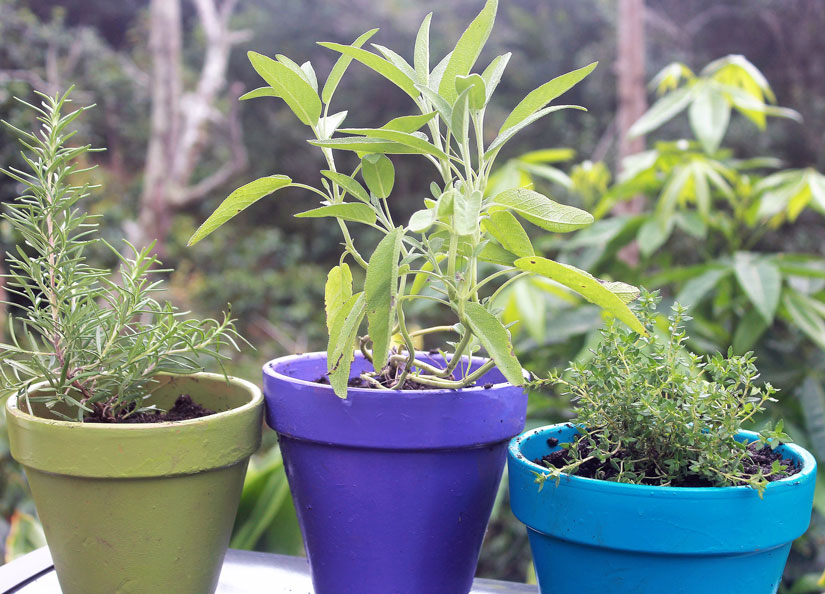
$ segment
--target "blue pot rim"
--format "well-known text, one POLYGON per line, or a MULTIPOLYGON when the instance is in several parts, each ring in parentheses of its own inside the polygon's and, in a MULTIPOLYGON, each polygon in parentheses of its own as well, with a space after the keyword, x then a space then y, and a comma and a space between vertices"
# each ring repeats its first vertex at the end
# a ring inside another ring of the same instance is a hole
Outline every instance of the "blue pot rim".
MULTIPOLYGON (((785 546, 806 531, 810 523, 816 475, 816 461, 800 446, 781 445, 782 454, 796 459, 802 465, 799 473, 768 484, 761 499, 755 489, 747 486, 717 487, 669 487, 621 483, 562 474, 557 482, 548 469, 533 462, 547 451, 547 438, 554 437, 561 442, 570 441, 577 430, 570 422, 528 431, 510 441, 508 453, 511 508, 518 519, 527 525, 532 535, 599 548, 647 554, 720 555, 737 555, 769 550, 785 546), (548 479, 541 489, 536 483, 536 475, 546 475, 548 479)), ((742 439, 755 439, 754 432, 742 432, 737 436, 742 439)))
MULTIPOLYGON (((687 498, 692 499, 697 497, 714 498, 736 497, 755 490, 748 486, 708 487, 678 487, 632 484, 590 478, 562 473, 561 479, 568 487, 599 491, 609 491, 619 495, 627 495, 638 496, 645 492, 671 498, 687 498)), ((793 443, 784 443, 778 447, 802 465, 799 473, 768 483, 766 490, 776 491, 785 487, 800 483, 816 473, 816 461, 812 454, 805 449, 793 443)), ((549 469, 530 460, 522 454, 519 447, 521 442, 542 434, 574 427, 573 423, 561 423, 541 427, 525 432, 513 438, 508 447, 508 455, 511 460, 526 467, 531 471, 552 477, 549 469)), ((736 435, 750 441, 758 440, 758 433, 742 430, 736 435)))

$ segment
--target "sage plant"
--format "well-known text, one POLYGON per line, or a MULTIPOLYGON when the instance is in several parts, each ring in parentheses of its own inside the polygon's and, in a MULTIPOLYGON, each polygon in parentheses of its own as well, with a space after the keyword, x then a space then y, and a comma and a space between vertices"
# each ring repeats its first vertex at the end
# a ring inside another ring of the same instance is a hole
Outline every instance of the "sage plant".
POLYGON ((492 307, 497 293, 518 277, 539 274, 581 294, 641 332, 645 332, 626 304, 638 292, 623 283, 603 283, 581 270, 537 255, 520 220, 550 232, 570 232, 591 224, 593 217, 585 211, 558 203, 532 189, 516 188, 490 196, 488 182, 499 152, 517 133, 553 112, 580 106, 548 104, 586 77, 596 67, 595 63, 559 76, 528 94, 503 121, 493 142, 485 143, 485 113, 511 55, 500 55, 479 73, 472 70, 492 29, 498 0, 489 0, 450 52, 433 66, 429 48, 430 13, 418 31, 411 64, 395 51, 374 43, 372 52, 363 47, 378 29, 365 32, 350 45, 323 43, 319 44, 341 55, 321 88, 311 62, 299 64, 280 54, 272 58, 249 51, 249 61, 266 84, 241 98, 275 97, 282 99, 314 136, 308 142, 321 150, 327 166, 321 173, 320 188, 296 182, 281 174, 258 179, 234 191, 191 237, 190 244, 196 243, 248 206, 277 190, 290 186, 316 193, 322 205, 295 216, 334 218, 345 240, 340 263, 328 273, 325 298, 329 338, 327 357, 330 382, 338 395, 345 398, 354 348, 364 317, 369 334, 358 342, 365 356, 373 362, 374 371, 361 376, 377 388, 400 389, 409 381, 436 388, 460 388, 471 384, 495 365, 512 385, 521 385, 525 379, 507 330, 492 307), (378 128, 341 127, 351 112, 329 109, 336 89, 352 60, 360 62, 405 91, 417 112, 395 118, 378 128), (395 181, 392 155, 417 154, 433 176, 429 195, 404 225, 394 221, 389 206, 395 181), (426 300, 451 312, 455 324, 412 330, 405 311, 415 300, 426 300), (450 335, 440 350, 446 363, 438 365, 416 356, 415 336, 439 333, 450 335), (371 255, 364 257, 353 240, 350 224, 368 225, 384 235, 371 255), (490 357, 473 372, 459 364, 479 343, 490 357), (339 151, 355 152, 361 160, 351 172, 340 171, 334 158, 339 151), (363 290, 355 292, 350 262, 366 270, 363 290), (480 263, 493 263, 497 268, 484 275, 480 263))

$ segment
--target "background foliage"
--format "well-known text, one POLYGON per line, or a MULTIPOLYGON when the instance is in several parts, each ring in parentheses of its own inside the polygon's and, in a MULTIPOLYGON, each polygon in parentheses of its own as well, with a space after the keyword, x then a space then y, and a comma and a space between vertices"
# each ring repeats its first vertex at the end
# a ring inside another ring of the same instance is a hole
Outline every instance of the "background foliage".
MULTIPOLYGON (((803 120, 768 117, 765 128, 734 109, 724 138, 714 139, 685 110, 647 132, 648 153, 620 171, 616 158, 616 3, 609 0, 505 0, 481 63, 505 51, 515 52, 488 120, 500 122, 525 93, 554 76, 597 60, 602 65, 564 100, 588 107, 590 114, 559 114, 508 143, 497 174, 500 188, 532 183, 558 200, 596 212, 597 223, 560 247, 552 238, 535 247, 544 254, 583 267, 595 275, 661 289, 667 308, 675 297, 691 308, 690 347, 699 352, 755 349, 763 376, 781 389, 775 415, 785 417, 787 432, 825 461, 825 274, 821 188, 825 161, 825 51, 825 5, 816 0, 648 0, 646 10, 646 68, 648 80, 670 63, 681 62, 701 79, 704 66, 730 53, 745 55, 767 78, 779 105, 795 109, 803 120), (613 216, 612 206, 635 196, 644 196, 641 212, 613 216)), ((321 163, 285 106, 273 100, 244 101, 240 111, 248 169, 174 217, 165 263, 177 269, 169 278, 170 297, 183 309, 214 312, 230 300, 246 337, 258 348, 236 359, 228 370, 257 381, 262 361, 285 353, 324 349, 325 333, 322 304, 325 272, 337 261, 339 236, 322 232, 322 222, 292 219, 310 200, 294 188, 237 219, 229 229, 188 250, 184 242, 221 200, 240 183, 279 170, 314 186, 321 163)), ((104 215, 102 231, 116 242, 137 216, 150 125, 148 1, 62 0, 0 0, 0 116, 27 130, 31 123, 10 97, 32 98, 32 86, 76 83, 76 102, 97 103, 81 133, 85 141, 110 149, 96 158, 94 211, 104 215)), ((399 1, 350 0, 346 9, 324 0, 242 0, 232 22, 253 35, 230 55, 229 76, 249 91, 259 84, 241 49, 273 55, 276 50, 327 72, 338 55, 313 44, 315 38, 348 44, 368 26, 381 27, 375 42, 412 48, 417 25, 428 11, 435 11, 432 54, 439 58, 481 6, 481 1, 457 0, 447 9, 435 0, 399 1)), ((549 297, 531 280, 514 284, 501 300, 506 316, 532 320, 516 328, 517 351, 530 369, 540 372, 585 360, 602 321, 596 309, 559 290, 549 297)), ((301 547, 278 453, 272 435, 251 468, 232 546, 299 554, 301 547)), ((23 479, 0 441, 0 511, 6 559, 42 543, 23 479)), ((479 565, 481 576, 524 580, 530 574, 525 534, 509 513, 503 489, 479 565)), ((405 94, 355 63, 337 94, 342 105, 369 105, 363 120, 347 124, 373 128, 409 110, 405 94)), ((825 493, 820 488, 813 528, 795 547, 786 575, 787 592, 819 592, 815 577, 825 565, 825 493)), ((406 220, 428 189, 416 170, 416 159, 398 158, 392 211, 397 220, 406 220)), ((193 80, 202 59, 205 38, 192 3, 183 1, 184 79, 193 80)), ((569 418, 569 402, 553 393, 532 395, 529 417, 533 425, 569 418)), ((219 166, 228 151, 220 136, 205 149, 195 171, 195 182, 219 166)), ((0 164, 17 165, 15 142, 0 130, 0 164)), ((0 201, 15 194, 12 184, 0 180, 0 201)), ((16 241, 8 228, 0 227, 3 249, 16 241)), ((228 110, 230 99, 221 99, 218 108, 228 110)))

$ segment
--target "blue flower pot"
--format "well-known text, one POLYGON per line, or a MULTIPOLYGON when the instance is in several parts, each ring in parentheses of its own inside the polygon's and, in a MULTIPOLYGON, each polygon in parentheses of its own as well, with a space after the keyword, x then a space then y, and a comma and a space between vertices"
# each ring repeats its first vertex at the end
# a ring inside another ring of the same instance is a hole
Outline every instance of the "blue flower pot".
MULTIPOLYGON (((817 464, 809 452, 792 444, 780 446, 783 455, 797 460, 802 466, 800 473, 768 485, 762 498, 750 487, 686 488, 634 485, 563 475, 558 485, 550 477, 539 491, 535 473, 549 474, 547 469, 533 462, 561 446, 548 447, 548 438, 570 443, 577 430, 568 423, 531 430, 511 440, 508 452, 510 496, 513 512, 527 527, 540 591, 545 594, 625 593, 714 594, 771 594, 777 591, 792 541, 806 532, 810 521, 817 464)), ((741 431, 739 438, 750 441, 757 437, 755 433, 741 431)))

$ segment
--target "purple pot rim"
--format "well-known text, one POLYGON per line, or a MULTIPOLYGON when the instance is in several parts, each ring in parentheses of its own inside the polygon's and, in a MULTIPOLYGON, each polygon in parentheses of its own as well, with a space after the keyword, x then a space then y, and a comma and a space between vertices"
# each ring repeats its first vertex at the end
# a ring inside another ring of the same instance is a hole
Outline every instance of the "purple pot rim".
MULTIPOLYGON (((527 395, 523 388, 503 381, 500 370, 492 369, 480 379, 479 385, 470 388, 419 390, 381 390, 366 388, 348 388, 346 398, 338 398, 331 386, 310 381, 327 371, 326 353, 317 352, 307 354, 282 357, 269 362, 262 368, 267 424, 282 436, 340 447, 365 447, 371 449, 415 450, 454 449, 504 442, 524 429, 527 395)), ((356 371, 372 367, 359 352, 356 356, 356 371)), ((468 360, 464 362, 477 368, 485 359, 468 360)))
MULTIPOLYGON (((275 369, 275 365, 286 365, 294 361, 312 359, 325 359, 328 353, 321 351, 282 356, 268 361, 263 365, 263 373, 281 381, 290 382, 306 386, 310 386, 327 391, 334 395, 332 387, 328 385, 293 377, 280 372, 275 369)), ((506 381, 493 384, 486 388, 482 385, 478 385, 459 388, 438 388, 418 390, 390 390, 393 392, 410 396, 434 396, 473 392, 477 391, 482 392, 514 386, 506 381)), ((359 388, 347 387, 348 395, 358 395, 364 397, 386 396, 385 391, 368 388, 359 388)), ((473 356, 465 356, 461 359, 481 364, 489 360, 488 358, 473 356)))

